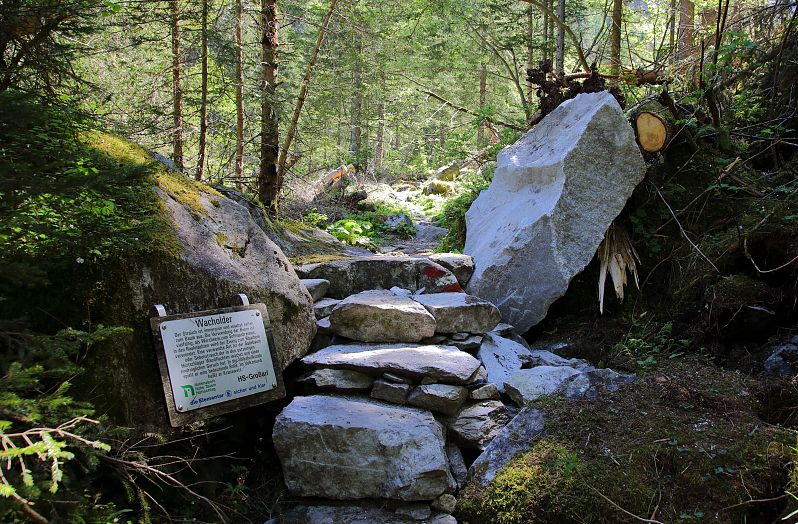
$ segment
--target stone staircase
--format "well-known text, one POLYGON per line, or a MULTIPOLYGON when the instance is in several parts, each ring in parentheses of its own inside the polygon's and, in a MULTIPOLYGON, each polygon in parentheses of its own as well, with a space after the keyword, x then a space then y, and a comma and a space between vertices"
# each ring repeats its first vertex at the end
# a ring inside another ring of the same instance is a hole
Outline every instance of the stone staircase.
POLYGON ((315 300, 319 329, 314 352, 301 359, 308 371, 296 381, 308 395, 295 397, 276 419, 272 436, 289 492, 304 501, 288 508, 273 522, 348 523, 455 523, 456 492, 469 480, 486 485, 515 454, 529 449, 544 430, 542 415, 526 405, 540 396, 561 393, 569 398, 591 398, 599 387, 615 389, 634 377, 593 367, 583 360, 565 359, 546 349, 532 349, 504 323, 495 305, 461 291, 470 276, 468 256, 454 255, 442 258, 453 270, 425 258, 397 257, 384 263, 357 259, 299 268, 297 273, 318 277, 304 282, 315 300), (333 289, 335 297, 325 297, 333 289))

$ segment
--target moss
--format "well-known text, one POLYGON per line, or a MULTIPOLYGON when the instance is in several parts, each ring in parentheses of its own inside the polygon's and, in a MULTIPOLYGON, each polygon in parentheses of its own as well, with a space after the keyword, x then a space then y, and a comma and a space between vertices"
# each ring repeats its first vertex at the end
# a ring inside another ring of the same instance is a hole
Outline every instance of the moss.
POLYGON ((218 231, 215 235, 216 241, 219 246, 223 248, 226 247, 227 237, 224 233, 218 231))
POLYGON ((300 265, 321 263, 330 262, 347 258, 349 256, 342 254, 312 254, 308 255, 288 258, 293 265, 300 265))
POLYGON ((741 375, 712 367, 695 358, 676 361, 615 394, 604 394, 590 404, 563 400, 538 404, 546 421, 546 436, 527 453, 513 460, 486 489, 471 484, 461 494, 457 517, 464 523, 567 522, 634 522, 630 516, 620 511, 617 506, 639 516, 669 523, 703 516, 719 522, 771 522, 783 512, 785 499, 778 499, 771 503, 748 504, 751 499, 772 499, 784 494, 795 441, 794 433, 765 423, 757 417, 756 382, 741 375), (568 476, 563 468, 572 463, 572 476, 568 476))
POLYGON ((189 179, 179 174, 170 171, 165 168, 157 170, 156 177, 156 182, 159 187, 177 201, 188 208, 194 215, 201 216, 208 215, 202 200, 202 194, 217 196, 221 196, 217 191, 205 185, 189 179))

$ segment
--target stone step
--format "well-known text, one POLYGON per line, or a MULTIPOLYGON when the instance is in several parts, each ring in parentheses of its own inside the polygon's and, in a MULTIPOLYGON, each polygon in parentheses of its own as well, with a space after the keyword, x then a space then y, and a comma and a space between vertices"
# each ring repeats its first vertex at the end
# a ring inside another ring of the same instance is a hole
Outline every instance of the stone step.
POLYGON ((417 342, 434 334, 436 324, 434 316, 423 306, 410 298, 398 296, 389 291, 379 290, 369 290, 345 298, 330 312, 330 321, 333 332, 350 339, 366 342, 417 342))
POLYGON ((461 333, 484 334, 493 329, 501 321, 501 314, 496 306, 477 297, 463 293, 453 292, 413 295, 412 299, 421 304, 434 316, 436 323, 435 333, 461 333))

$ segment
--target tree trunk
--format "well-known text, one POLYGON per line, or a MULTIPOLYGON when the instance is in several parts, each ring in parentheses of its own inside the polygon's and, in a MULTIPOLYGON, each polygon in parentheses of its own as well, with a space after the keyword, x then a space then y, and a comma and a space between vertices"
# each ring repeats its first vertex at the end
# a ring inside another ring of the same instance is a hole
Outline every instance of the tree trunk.
POLYGON ((258 181, 258 194, 261 201, 271 215, 275 215, 277 210, 277 202, 280 189, 277 169, 279 148, 279 134, 276 93, 279 66, 278 49, 279 45, 278 32, 277 0, 261 0, 261 38, 262 60, 261 101, 261 140, 260 167, 258 181))
POLYGON ((362 46, 359 42, 355 49, 357 55, 354 62, 353 75, 353 95, 351 101, 350 130, 350 155, 355 158, 355 163, 358 168, 363 167, 358 165, 362 138, 361 116, 362 102, 362 73, 360 57, 362 50, 362 46))
POLYGON ((235 52, 236 74, 235 80, 236 84, 235 91, 236 97, 236 142, 235 165, 235 182, 237 189, 242 190, 243 186, 244 175, 243 171, 244 167, 244 83, 243 60, 243 9, 242 0, 235 0, 235 18, 236 22, 235 31, 235 40, 236 48, 235 52))
POLYGON ((663 104, 655 97, 644 99, 629 112, 630 120, 640 147, 646 153, 659 153, 667 146, 674 135, 674 128, 675 118, 668 107, 663 104))
POLYGON ((695 4, 690 0, 680 0, 679 9, 680 13, 679 22, 679 47, 677 55, 677 60, 683 60, 689 56, 692 52, 694 41, 694 16, 695 4))
POLYGON ((375 141, 374 162, 374 170, 377 174, 381 171, 384 154, 385 130, 385 93, 386 89, 385 82, 385 73, 381 70, 379 77, 380 90, 379 94, 378 113, 378 118, 375 141))
MULTIPOLYGON (((285 138, 285 142, 282 147, 279 155, 278 164, 278 169, 279 185, 282 186, 285 174, 287 170, 296 160, 292 161, 287 160, 288 154, 297 129, 299 119, 305 100, 319 52, 323 44, 329 23, 336 6, 338 0, 331 0, 330 5, 319 30, 319 34, 304 76, 302 82, 292 118, 285 138)), ((298 159, 298 154, 293 158, 298 159)))
POLYGON ((669 35, 669 63, 674 64, 676 60, 676 40, 675 36, 676 30, 677 1, 678 0, 671 0, 670 3, 669 35))
MULTIPOLYGON (((549 19, 548 11, 544 9, 543 14, 543 41, 542 60, 544 61, 550 59, 550 55, 549 51, 550 45, 550 37, 549 33, 552 25, 549 19)), ((544 0, 547 4, 548 4, 548 0, 544 0)))
POLYGON ((207 115, 208 93, 208 0, 202 0, 201 29, 201 92, 200 115, 200 127, 198 159, 195 177, 196 181, 202 181, 204 174, 206 161, 207 133, 207 115))
POLYGON ((170 0, 170 4, 172 43, 173 108, 173 161, 180 171, 184 169, 183 146, 182 132, 183 122, 181 71, 180 25, 178 0, 170 0))
MULTIPOLYGON (((487 89, 486 91, 487 73, 486 65, 484 62, 481 66, 479 80, 479 100, 480 108, 484 108, 486 101, 487 89)), ((477 132, 477 143, 481 146, 484 142, 484 130, 485 126, 483 122, 480 122, 477 132)))
MULTIPOLYGON (((556 72, 560 74, 564 74, 564 59, 565 49, 564 45, 565 39, 565 31, 563 25, 558 25, 557 36, 556 61, 556 72)), ((564 23, 566 22, 565 15, 565 0, 557 0, 557 18, 564 23)))
POLYGON ((621 31, 623 4, 623 0, 613 0, 611 36, 610 69, 610 74, 615 75, 619 74, 621 67, 621 31))

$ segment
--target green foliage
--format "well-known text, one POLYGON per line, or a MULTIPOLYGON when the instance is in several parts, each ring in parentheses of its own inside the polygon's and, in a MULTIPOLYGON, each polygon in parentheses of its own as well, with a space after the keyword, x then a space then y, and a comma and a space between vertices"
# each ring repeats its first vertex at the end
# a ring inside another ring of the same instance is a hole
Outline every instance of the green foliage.
MULTIPOLYGON (((65 463, 79 458, 85 471, 97 466, 97 454, 109 452, 111 447, 97 439, 96 422, 88 418, 94 413, 90 403, 75 400, 69 395, 70 379, 82 371, 77 363, 94 344, 128 333, 130 329, 98 327, 90 332, 65 329, 52 336, 24 332, 14 339, 8 332, 0 331, 0 336, 6 354, 14 354, 14 360, 3 362, 3 375, 0 379, 0 441, 0 460, 11 466, 0 477, 0 495, 15 502, 5 510, 14 512, 15 504, 38 500, 46 493, 55 494, 67 481, 65 463)), ((0 512, 4 509, 0 501, 0 512)))
POLYGON ((441 213, 435 218, 438 224, 449 229, 439 243, 436 250, 440 252, 460 252, 464 248, 466 232, 465 214, 475 199, 479 196, 480 192, 488 187, 493 175, 493 170, 473 174, 466 174, 457 181, 461 184, 458 195, 444 202, 441 213))
POLYGON ((640 369, 644 369, 656 365, 659 358, 673 359, 684 355, 690 344, 689 340, 676 340, 671 336, 673 328, 672 322, 667 322, 658 327, 657 323, 642 316, 633 318, 631 326, 623 340, 612 348, 616 355, 624 355, 634 361, 640 369))
POLYGON ((317 212, 315 207, 310 210, 311 211, 306 212, 302 220, 313 227, 319 227, 328 222, 329 219, 327 214, 317 212))
POLYGON ((154 166, 150 161, 143 162, 130 152, 118 148, 118 139, 88 129, 91 123, 63 106, 57 106, 17 92, 0 93, 0 245, 0 261, 17 260, 66 260, 79 264, 114 255, 123 251, 144 251, 163 244, 166 228, 158 198, 152 190, 154 166))
POLYGON ((370 247, 373 245, 368 235, 373 229, 372 224, 368 221, 349 218, 334 222, 326 227, 326 230, 339 240, 347 244, 355 246, 370 247))

